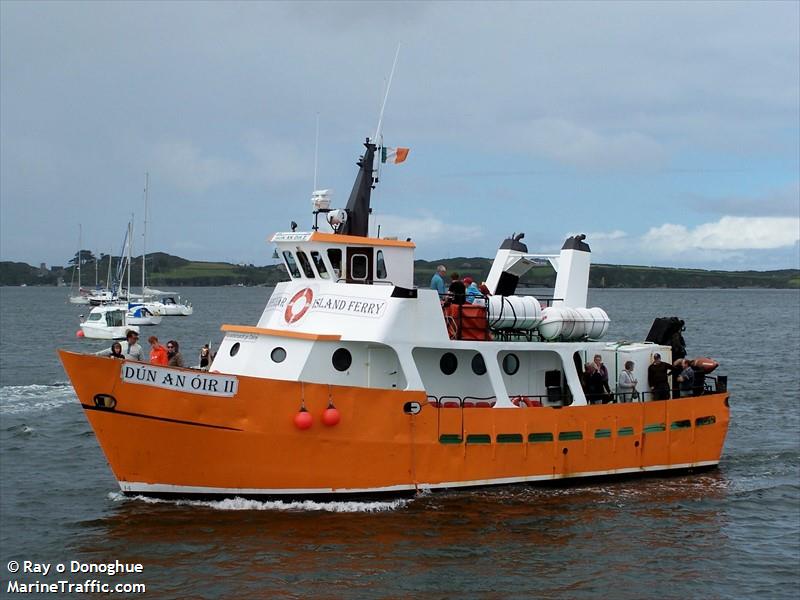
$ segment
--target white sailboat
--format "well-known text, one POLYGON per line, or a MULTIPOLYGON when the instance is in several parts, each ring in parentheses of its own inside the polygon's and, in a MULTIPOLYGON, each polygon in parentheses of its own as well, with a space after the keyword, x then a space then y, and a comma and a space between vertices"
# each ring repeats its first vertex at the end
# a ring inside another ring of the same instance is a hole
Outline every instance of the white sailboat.
MULTIPOLYGON (((144 222, 141 276, 142 282, 142 290, 141 297, 137 298, 130 296, 128 304, 128 320, 133 324, 145 326, 151 326, 161 324, 162 318, 159 302, 148 302, 145 293, 146 269, 146 240, 149 190, 149 173, 146 173, 146 180, 144 194, 144 222)), ((132 264, 129 251, 128 260, 128 287, 130 290, 130 268, 132 264)))

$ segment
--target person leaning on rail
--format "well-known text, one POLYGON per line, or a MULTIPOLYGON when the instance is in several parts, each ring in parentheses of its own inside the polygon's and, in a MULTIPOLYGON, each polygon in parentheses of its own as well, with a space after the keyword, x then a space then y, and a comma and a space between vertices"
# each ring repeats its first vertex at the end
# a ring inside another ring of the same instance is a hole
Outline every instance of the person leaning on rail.
MULTIPOLYGON (((143 360, 143 352, 141 347, 138 342, 139 338, 139 334, 132 330, 127 330, 125 346, 122 347, 124 358, 128 360, 141 361, 143 360)), ((112 356, 112 349, 111 348, 94 353, 99 356, 112 356)))

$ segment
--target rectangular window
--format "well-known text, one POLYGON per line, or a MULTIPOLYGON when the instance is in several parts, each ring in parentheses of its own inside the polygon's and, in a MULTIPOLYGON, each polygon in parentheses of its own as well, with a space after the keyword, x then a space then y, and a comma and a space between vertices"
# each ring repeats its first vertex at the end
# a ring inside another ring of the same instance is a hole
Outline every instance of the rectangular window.
POLYGON ((710 416, 700 417, 695 420, 695 426, 698 427, 707 426, 716 423, 716 418, 712 415, 710 416))
POLYGON ((559 441, 569 441, 582 440, 583 438, 581 431, 560 431, 558 437, 559 441))
POLYGON ((376 256, 376 273, 375 275, 377 279, 387 279, 387 272, 383 252, 382 250, 378 250, 376 256))
POLYGON ((303 271, 306 277, 311 279, 315 278, 315 276, 308 257, 305 252, 298 249, 297 254, 298 260, 303 271))
POLYGON ((625 436, 629 436, 633 435, 634 432, 633 427, 620 427, 617 434, 620 437, 625 436))
POLYGON ((514 433, 510 434, 506 433, 507 434, 497 434, 497 443, 522 443, 523 439, 522 434, 514 433))
POLYGON ((339 280, 338 279, 343 277, 342 268, 342 253, 341 249, 329 249, 327 252, 330 263, 333 270, 335 279, 339 280))
POLYGON ((467 444, 490 444, 491 440, 490 435, 486 434, 468 434, 466 441, 467 444))
POLYGON ((672 422, 670 428, 671 430, 691 428, 691 419, 686 419, 672 422))
POLYGON ((300 272, 298 268, 293 254, 289 251, 284 251, 283 256, 288 270, 291 277, 296 279, 301 277, 300 272))
POLYGON ((610 438, 611 436, 611 429, 606 428, 602 428, 600 429, 596 429, 594 436, 597 439, 606 438, 610 438))
POLYGON ((665 423, 652 423, 654 424, 649 424, 644 427, 644 433, 651 433, 662 432, 666 430, 665 423))
POLYGON ((318 251, 311 251, 311 257, 313 262, 320 277, 325 279, 329 279, 330 277, 322 257, 318 251))
POLYGON ((368 260, 366 255, 362 254, 353 254, 350 259, 350 277, 354 280, 367 280, 369 276, 368 271, 368 260))
POLYGON ((537 433, 530 433, 528 436, 528 442, 532 443, 551 442, 555 439, 554 438, 552 432, 541 432, 537 433))

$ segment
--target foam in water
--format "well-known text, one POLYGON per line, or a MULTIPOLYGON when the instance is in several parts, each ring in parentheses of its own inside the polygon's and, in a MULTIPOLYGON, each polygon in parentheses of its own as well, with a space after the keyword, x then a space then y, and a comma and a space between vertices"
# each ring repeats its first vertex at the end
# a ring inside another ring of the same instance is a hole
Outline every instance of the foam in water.
POLYGON ((399 499, 388 501, 334 501, 322 502, 310 500, 298 501, 286 501, 276 500, 262 501, 242 498, 238 497, 219 500, 173 500, 153 498, 144 496, 136 496, 128 497, 118 492, 112 492, 107 495, 111 500, 116 502, 134 500, 152 504, 164 503, 179 506, 188 506, 208 508, 219 510, 265 510, 288 511, 315 511, 345 513, 394 511, 405 507, 411 501, 407 499, 399 499))
POLYGON ((39 385, 35 384, 22 386, 0 386, 0 414, 6 415, 48 411, 64 405, 76 402, 76 396, 71 386, 66 383, 59 383, 52 385, 39 385))

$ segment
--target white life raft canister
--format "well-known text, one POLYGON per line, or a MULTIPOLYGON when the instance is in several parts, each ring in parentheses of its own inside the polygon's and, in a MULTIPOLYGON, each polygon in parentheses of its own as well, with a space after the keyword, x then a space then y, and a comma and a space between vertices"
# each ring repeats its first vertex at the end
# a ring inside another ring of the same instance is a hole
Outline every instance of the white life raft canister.
POLYGON ((532 330, 538 326, 542 318, 542 310, 539 301, 531 296, 489 296, 488 309, 488 324, 491 329, 532 330))
POLYGON ((602 338, 608 330, 610 320, 607 314, 603 309, 598 307, 588 308, 574 308, 559 306, 545 308, 542 312, 542 318, 538 328, 541 335, 547 340, 561 339, 565 340, 598 339, 602 338))

